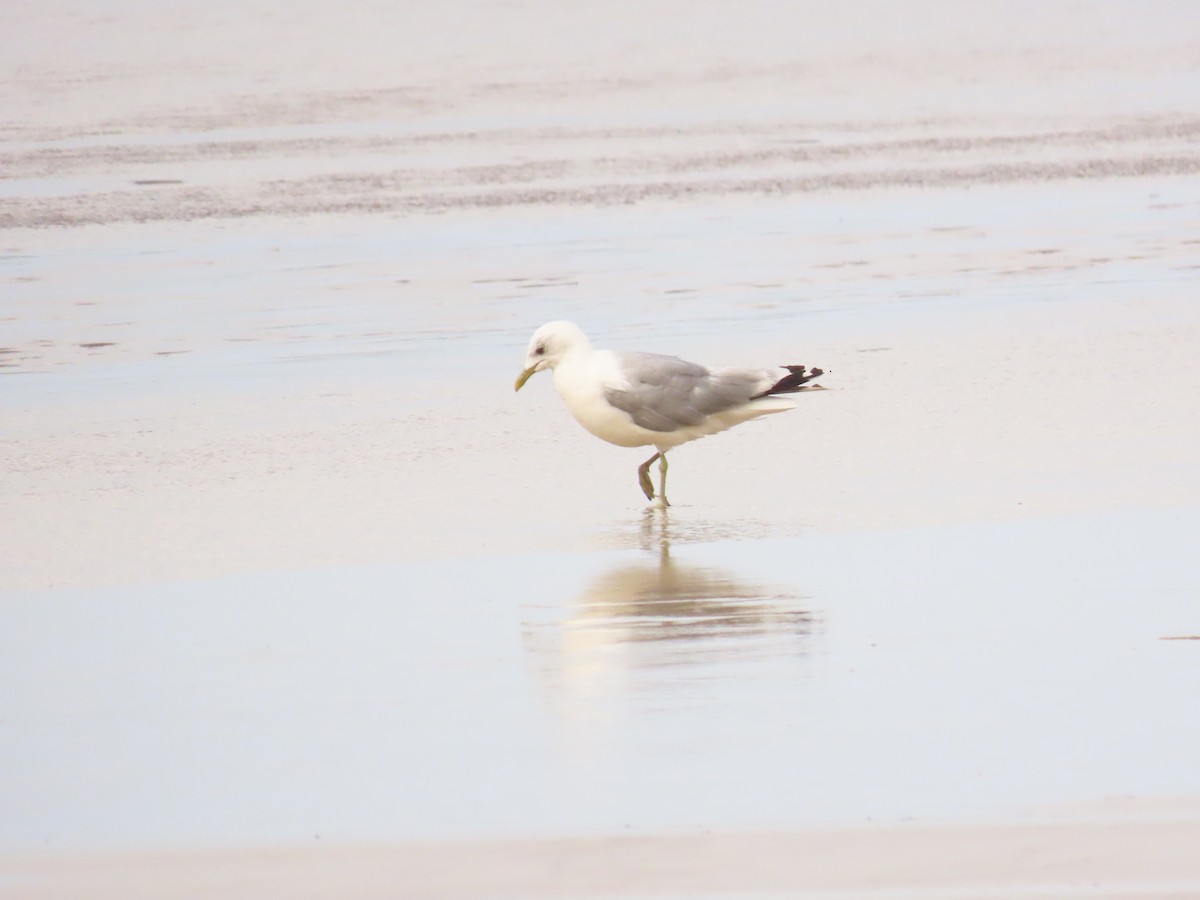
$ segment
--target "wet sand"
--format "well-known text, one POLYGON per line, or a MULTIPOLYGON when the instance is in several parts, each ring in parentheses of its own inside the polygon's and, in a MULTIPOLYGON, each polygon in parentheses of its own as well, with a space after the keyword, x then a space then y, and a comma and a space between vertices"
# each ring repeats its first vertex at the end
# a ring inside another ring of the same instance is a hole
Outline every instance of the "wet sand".
POLYGON ((0 392, 0 668, 8 690, 0 708, 0 897, 272 896, 619 897, 1200 895, 1195 654, 1200 646, 1190 539, 1200 528, 1200 363, 1197 19, 1187 3, 1120 3, 989 13, 945 3, 790 11, 752 2, 725 14, 666 2, 620 9, 461 2, 416 11, 371 4, 126 4, 112 11, 66 1, 3 13, 13 43, 0 63, 0 392), (800 398, 802 408, 675 451, 670 515, 645 510, 633 471, 645 454, 606 446, 577 429, 542 376, 516 396, 510 389, 533 327, 558 316, 578 320, 600 344, 665 351, 712 363, 798 362, 827 369, 826 392, 800 398))
POLYGON ((594 840, 334 847, 308 849, 181 853, 73 859, 68 864, 26 864, 14 897, 112 896, 133 900, 216 895, 233 898, 270 896, 387 898, 399 896, 440 898, 717 897, 762 898, 784 896, 885 898, 954 896, 971 898, 1099 896, 1124 899, 1195 896, 1200 890, 1195 865, 1186 863, 1200 837, 1200 825, 1193 819, 1182 823, 1172 820, 940 827, 873 827, 839 830, 641 837, 617 836, 594 840))

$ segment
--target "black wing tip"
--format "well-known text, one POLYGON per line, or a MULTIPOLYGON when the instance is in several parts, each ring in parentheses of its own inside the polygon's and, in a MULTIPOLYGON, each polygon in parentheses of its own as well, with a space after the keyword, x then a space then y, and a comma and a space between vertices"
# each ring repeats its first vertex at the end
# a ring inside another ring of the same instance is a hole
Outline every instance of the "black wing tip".
POLYGON ((769 396, 800 391, 806 383, 824 374, 824 370, 816 368, 809 369, 802 365, 787 365, 782 367, 788 370, 789 374, 785 376, 769 389, 756 395, 751 399, 758 399, 769 396))

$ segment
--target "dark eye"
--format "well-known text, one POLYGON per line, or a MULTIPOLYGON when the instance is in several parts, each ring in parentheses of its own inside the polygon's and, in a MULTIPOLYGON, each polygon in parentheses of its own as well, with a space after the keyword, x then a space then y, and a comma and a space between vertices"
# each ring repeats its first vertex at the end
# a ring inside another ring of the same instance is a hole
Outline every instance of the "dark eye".
POLYGON ((541 356, 545 354, 545 349, 544 345, 539 345, 535 350, 535 355, 541 356))

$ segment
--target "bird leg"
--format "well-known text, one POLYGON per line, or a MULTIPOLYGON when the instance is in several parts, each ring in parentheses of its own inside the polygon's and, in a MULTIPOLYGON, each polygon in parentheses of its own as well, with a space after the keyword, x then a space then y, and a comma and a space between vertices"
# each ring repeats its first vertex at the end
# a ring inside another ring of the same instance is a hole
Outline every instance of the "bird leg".
POLYGON ((648 473, 650 465, 660 458, 661 454, 656 452, 655 454, 638 467, 639 484, 648 500, 654 500, 655 494, 651 480, 648 473))
POLYGON ((660 481, 659 498, 660 504, 664 509, 670 505, 667 499, 665 488, 665 484, 668 466, 667 459, 665 453, 660 453, 660 481))

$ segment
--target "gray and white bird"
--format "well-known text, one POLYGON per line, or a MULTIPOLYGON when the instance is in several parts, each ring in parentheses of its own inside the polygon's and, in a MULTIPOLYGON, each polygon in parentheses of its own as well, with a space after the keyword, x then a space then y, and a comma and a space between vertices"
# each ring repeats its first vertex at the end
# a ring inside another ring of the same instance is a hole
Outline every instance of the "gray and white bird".
POLYGON ((575 419, 592 434, 620 447, 654 446, 657 452, 638 467, 639 484, 649 501, 656 499, 648 468, 660 460, 659 503, 666 507, 667 451, 682 444, 721 431, 754 418, 794 408, 795 404, 781 395, 823 389, 809 381, 823 374, 822 370, 795 365, 766 368, 726 368, 714 370, 675 357, 649 353, 593 349, 585 334, 572 322, 554 321, 539 327, 530 340, 524 368, 514 384, 517 391, 538 371, 553 370, 555 388, 575 419))

